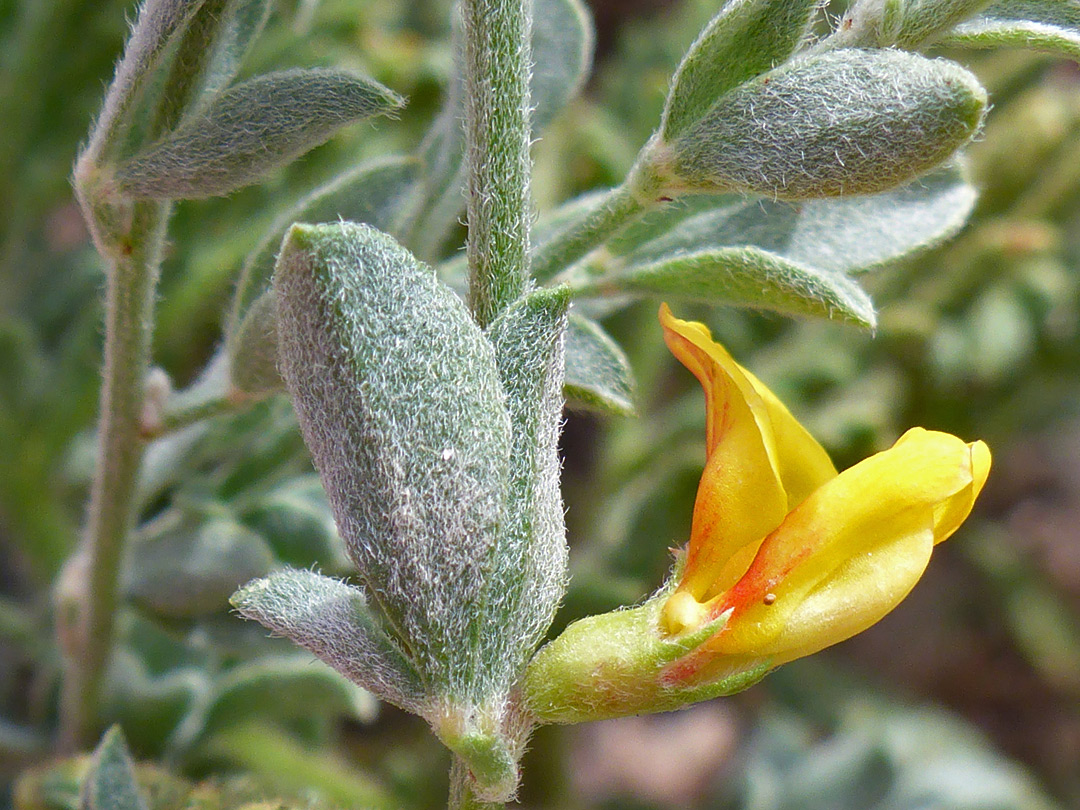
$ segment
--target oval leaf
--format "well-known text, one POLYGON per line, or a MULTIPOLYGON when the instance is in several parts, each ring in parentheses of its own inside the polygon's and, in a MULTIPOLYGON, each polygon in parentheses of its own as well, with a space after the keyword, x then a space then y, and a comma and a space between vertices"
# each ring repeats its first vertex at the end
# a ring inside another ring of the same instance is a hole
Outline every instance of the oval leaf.
POLYGON ((422 671, 444 691, 471 700, 478 671, 468 643, 490 553, 498 537, 510 457, 511 430, 494 351, 460 299, 393 238, 365 225, 294 226, 285 238, 273 284, 278 298, 279 356, 282 372, 342 537, 368 588, 378 599, 422 671))
POLYGON ((397 645, 385 632, 371 611, 361 590, 340 581, 313 572, 288 569, 248 584, 232 597, 232 604, 245 617, 257 621, 275 633, 288 637, 349 679, 397 706, 413 711, 419 707, 422 696, 419 676, 397 645))
POLYGON ((871 300, 856 283, 842 274, 802 266, 753 247, 712 250, 678 256, 659 262, 616 270, 604 278, 580 289, 580 295, 610 294, 627 292, 662 298, 718 303, 767 309, 791 315, 806 315, 841 320, 872 328, 876 320, 871 300))
POLYGON ((722 192, 743 190, 776 198, 799 199, 880 192, 898 186, 943 162, 976 133, 986 108, 986 93, 972 74, 953 63, 892 50, 867 51, 843 49, 797 60, 743 85, 724 96, 704 119, 670 145, 670 189, 678 191, 722 192))
POLYGON ((635 408, 633 397, 634 383, 629 361, 617 343, 594 321, 578 315, 570 315, 566 346, 566 370, 564 393, 570 406, 623 416, 634 416, 635 408))
POLYGON ((1080 0, 999 0, 990 5, 982 14, 957 26, 942 40, 940 44, 972 48, 1020 47, 1059 53, 1080 61, 1080 0))
POLYGON ((661 133, 665 140, 672 140, 706 115, 717 99, 731 89, 785 61, 808 35, 810 24, 820 4, 817 0, 730 0, 704 30, 684 57, 674 77, 663 115, 661 133))
POLYGON ((211 100, 200 113, 183 121, 178 128, 118 167, 115 180, 120 191, 132 199, 195 199, 225 194, 260 180, 268 173, 327 140, 338 128, 371 116, 393 112, 404 103, 396 94, 370 79, 337 70, 293 70, 259 76, 228 89, 211 100))
MULTIPOLYGON (((940 242, 958 232, 970 214, 977 194, 956 165, 929 174, 896 190, 873 195, 793 202, 769 200, 744 200, 729 196, 714 199, 712 207, 704 207, 710 198, 694 198, 691 205, 672 206, 645 220, 609 245, 609 251, 628 265, 650 264, 705 250, 733 247, 757 247, 790 262, 812 268, 849 274, 865 272, 940 242)), ((592 268, 594 275, 604 272, 603 259, 592 268)))

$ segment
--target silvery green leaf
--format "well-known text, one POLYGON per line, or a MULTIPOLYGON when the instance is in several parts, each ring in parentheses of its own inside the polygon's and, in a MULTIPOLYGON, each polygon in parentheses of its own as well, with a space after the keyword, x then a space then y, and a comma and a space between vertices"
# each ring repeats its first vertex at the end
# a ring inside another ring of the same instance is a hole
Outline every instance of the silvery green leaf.
POLYGON ((347 716, 353 719, 371 721, 377 709, 377 704, 371 695, 332 669, 312 661, 305 653, 263 656, 231 668, 217 679, 205 720, 205 729, 209 731, 231 725, 251 717, 271 715, 276 719, 309 718, 315 716, 347 716))
POLYGON ((269 572, 274 564, 274 557, 263 538, 231 519, 216 518, 194 526, 182 526, 140 541, 133 547, 128 591, 136 601, 160 615, 172 617, 198 616, 226 608, 230 596, 240 584, 269 572))
POLYGON ((675 191, 722 192, 743 190, 775 198, 798 199, 879 192, 901 185, 946 160, 978 131, 986 106, 986 93, 972 74, 953 63, 899 51, 842 49, 798 59, 738 87, 720 99, 707 116, 669 145, 670 188, 675 191))
POLYGON ((278 297, 279 360, 307 445, 319 471, 341 535, 368 591, 385 611, 419 667, 440 689, 467 701, 476 697, 474 663, 466 641, 474 631, 475 605, 483 590, 484 573, 499 532, 510 457, 511 428, 493 349, 457 295, 436 280, 435 274, 391 237, 367 226, 344 223, 320 226, 294 225, 284 241, 273 283, 278 297))
POLYGON ((754 247, 734 247, 699 251, 649 263, 615 267, 601 279, 583 285, 578 295, 593 295, 625 292, 673 300, 687 300, 767 309, 790 315, 813 316, 841 320, 872 328, 876 320, 871 300, 857 283, 841 273, 804 266, 754 247))
POLYGON ((635 413, 633 397, 633 376, 628 359, 615 341, 594 321, 572 313, 569 320, 566 344, 566 372, 563 391, 570 407, 577 407, 629 417, 635 413))
POLYGON ((213 38, 210 45, 201 75, 200 89, 203 94, 211 96, 229 85, 239 71, 242 61, 263 29, 269 16, 272 6, 271 0, 226 0, 218 19, 213 38))
POLYGON ((420 162, 412 158, 394 156, 365 162, 313 191, 276 219, 244 263, 234 296, 227 334, 234 335, 247 309, 268 289, 276 258, 285 232, 294 222, 327 223, 341 220, 368 224, 386 232, 393 232, 396 219, 409 191, 419 174, 420 162))
MULTIPOLYGON (((590 16, 581 0, 534 0, 531 52, 534 67, 530 87, 533 134, 538 137, 555 116, 581 88, 592 66, 593 30, 590 16)), ((425 178, 413 202, 411 244, 417 245, 419 256, 433 258, 464 210, 464 103, 461 71, 452 79, 443 108, 419 152, 425 166, 425 178)))
POLYGON ((106 733, 94 754, 93 761, 83 781, 79 810, 145 810, 146 804, 139 791, 135 778, 134 767, 120 727, 113 727, 106 733))
POLYGON ((325 570, 344 571, 352 567, 342 551, 342 545, 318 475, 309 474, 290 479, 257 501, 250 511, 243 515, 243 522, 262 536, 271 547, 277 560, 293 567, 302 568, 318 565, 325 570))
POLYGON ((89 142, 83 154, 96 159, 106 152, 118 153, 123 147, 143 89, 150 82, 169 49, 183 33, 205 0, 147 0, 140 7, 136 21, 105 98, 102 111, 94 125, 89 142))
POLYGON ((396 94, 372 80, 338 70, 300 69, 262 75, 227 89, 209 101, 203 109, 117 168, 115 179, 119 190, 132 199, 191 199, 222 195, 261 180, 266 174, 327 140, 333 133, 344 126, 371 116, 394 112, 404 103, 396 94))
POLYGON ((974 48, 1021 47, 1060 53, 1080 60, 1080 0, 996 0, 981 14, 960 24, 941 40, 941 44, 974 48))
POLYGON ((718 198, 699 197, 689 200, 690 205, 675 204, 647 219, 609 245, 609 253, 629 265, 652 263, 707 249, 753 246, 801 266, 847 274, 864 272, 945 240, 961 228, 974 206, 976 192, 956 164, 927 175, 897 189, 879 194, 794 202, 758 199, 748 200, 730 196, 718 198))
POLYGON ((484 586, 482 626, 498 628, 497 632, 481 633, 477 638, 483 678, 489 682, 492 694, 501 695, 516 679, 521 667, 547 631, 566 586, 567 550, 560 483, 558 444, 562 418, 566 320, 570 296, 565 288, 534 290, 501 314, 487 330, 507 401, 513 439, 504 519, 497 547, 493 549, 484 586))
POLYGON ((287 569, 250 583, 233 595, 232 604, 245 617, 258 621, 273 632, 288 638, 309 651, 357 685, 369 690, 383 699, 407 710, 416 711, 424 697, 421 678, 396 642, 389 636, 372 613, 362 591, 341 581, 306 570, 287 569))
POLYGON ((231 82, 255 37, 261 32, 270 11, 269 0, 204 0, 199 10, 159 69, 162 75, 151 98, 145 99, 146 133, 156 138, 163 130, 173 128, 185 116, 193 115, 231 82))
POLYGON ((673 79, 660 128, 662 137, 669 141, 677 137, 707 114, 717 99, 736 86, 783 63, 807 37, 811 22, 820 5, 816 0, 728 0, 685 55, 673 79))
POLYGON ((249 308, 235 333, 228 342, 230 382, 236 389, 252 396, 262 396, 284 390, 284 384, 277 366, 277 309, 276 298, 271 288, 258 298, 249 308))
POLYGON ((534 63, 530 87, 530 102, 533 108, 532 125, 534 135, 539 136, 562 109, 581 89, 591 69, 594 38, 591 16, 585 5, 579 0, 534 0, 532 27, 532 58, 534 63))
POLYGON ((826 42, 830 47, 855 47, 876 48, 897 47, 914 50, 933 42, 955 25, 976 14, 990 4, 990 0, 859 0, 848 7, 833 34, 826 42))
POLYGON ((990 0, 904 0, 901 27, 896 42, 891 43, 907 49, 915 49, 924 44, 936 41, 941 34, 953 26, 974 15, 990 4, 990 0))

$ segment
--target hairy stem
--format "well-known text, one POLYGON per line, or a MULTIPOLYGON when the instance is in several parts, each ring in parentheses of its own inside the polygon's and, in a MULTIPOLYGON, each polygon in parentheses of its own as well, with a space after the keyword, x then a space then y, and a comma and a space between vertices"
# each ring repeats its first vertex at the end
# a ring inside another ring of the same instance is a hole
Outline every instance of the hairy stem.
POLYGON ((141 430, 145 380, 148 371, 154 300, 169 205, 161 203, 112 204, 94 196, 95 192, 79 185, 80 196, 98 248, 107 263, 106 331, 98 433, 98 453, 85 530, 78 552, 67 564, 58 585, 58 627, 64 658, 64 680, 61 698, 61 743, 69 749, 88 744, 96 734, 98 700, 111 648, 125 545, 133 525, 136 483, 143 450, 141 430))
POLYGON ((533 275, 539 283, 548 281, 579 260, 616 233, 625 225, 644 214, 650 208, 634 192, 628 184, 623 184, 609 191, 597 206, 583 218, 539 247, 533 257, 533 275))
POLYGON ((467 254, 469 264, 471 305, 477 321, 484 327, 524 292, 528 281, 529 234, 531 221, 530 180, 530 54, 531 0, 462 0, 461 9, 465 41, 464 56, 466 111, 465 119, 469 234, 467 254))
POLYGON ((452 764, 450 774, 450 794, 448 810, 503 810, 506 804, 499 802, 488 802, 478 799, 473 790, 473 780, 470 775, 467 767, 460 758, 455 757, 452 764))

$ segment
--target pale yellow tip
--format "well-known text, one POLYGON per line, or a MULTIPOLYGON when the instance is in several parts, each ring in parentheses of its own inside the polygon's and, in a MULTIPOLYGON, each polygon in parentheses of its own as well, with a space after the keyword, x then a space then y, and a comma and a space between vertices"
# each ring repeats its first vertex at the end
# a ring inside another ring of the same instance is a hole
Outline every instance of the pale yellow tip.
POLYGON ((668 599, 662 610, 660 623, 663 630, 668 634, 675 635, 700 627, 706 618, 707 612, 706 606, 695 599, 691 594, 684 591, 678 591, 668 599))

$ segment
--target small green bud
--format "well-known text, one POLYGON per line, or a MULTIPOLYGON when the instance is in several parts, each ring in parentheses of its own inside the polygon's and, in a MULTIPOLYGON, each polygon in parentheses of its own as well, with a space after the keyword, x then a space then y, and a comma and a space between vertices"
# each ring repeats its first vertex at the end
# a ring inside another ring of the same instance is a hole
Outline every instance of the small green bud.
POLYGON ((511 452, 511 422, 493 348, 462 302, 434 273, 391 237, 368 226, 342 223, 321 226, 295 225, 285 237, 273 283, 278 302, 278 350, 281 370, 341 535, 367 592, 374 596, 434 697, 472 706, 489 698, 488 661, 478 660, 477 638, 491 636, 488 602, 504 595, 489 592, 488 581, 502 528, 511 452))

